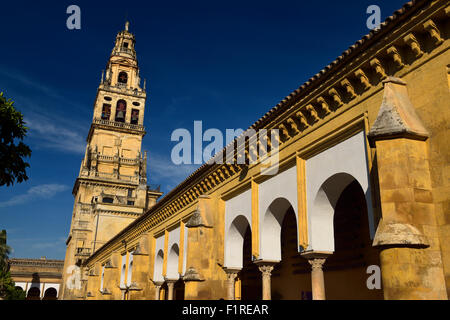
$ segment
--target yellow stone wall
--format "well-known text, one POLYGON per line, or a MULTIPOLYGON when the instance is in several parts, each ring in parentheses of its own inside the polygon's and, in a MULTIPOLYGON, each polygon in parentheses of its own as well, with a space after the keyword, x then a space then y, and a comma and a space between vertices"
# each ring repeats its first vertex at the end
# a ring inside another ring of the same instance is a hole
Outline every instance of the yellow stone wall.
MULTIPOLYGON (((384 37, 374 41, 355 58, 341 58, 346 62, 324 79, 318 76, 310 81, 316 85, 304 85, 299 92, 282 101, 278 108, 284 110, 276 115, 270 114, 260 122, 264 128, 279 128, 282 134, 279 154, 281 171, 311 157, 362 130, 367 134, 378 115, 384 92, 381 80, 389 76, 400 78, 407 83, 409 97, 430 136, 425 142, 402 138, 379 141, 371 148, 367 139, 368 165, 371 176, 373 206, 376 223, 381 218, 397 217, 396 221, 413 223, 430 241, 430 248, 398 248, 384 249, 380 256, 385 298, 416 299, 446 299, 450 282, 450 269, 449 220, 449 194, 448 127, 450 112, 448 106, 450 99, 447 64, 450 59, 448 33, 448 9, 445 1, 432 1, 420 10, 415 10, 408 19, 393 27, 384 37), (430 17, 436 22, 438 32, 428 27, 430 17), (414 283, 406 290, 395 290, 399 287, 405 288, 410 280, 414 283)), ((148 237, 148 259, 143 256, 136 260, 136 274, 133 278, 142 290, 130 293, 131 299, 154 299, 155 287, 152 283, 155 239, 175 226, 185 223, 188 235, 187 252, 187 268, 193 268, 199 276, 198 281, 185 281, 185 299, 218 299, 226 297, 226 275, 222 268, 224 261, 224 231, 225 200, 267 179, 261 175, 260 164, 254 164, 243 170, 237 166, 223 165, 203 167, 176 189, 168 199, 162 200, 144 216, 116 236, 83 264, 88 269, 124 249, 123 242, 132 243, 144 234, 148 237), (189 220, 197 210, 204 224, 189 227, 189 220)), ((343 284, 329 279, 353 277, 354 272, 346 270, 338 277, 332 277, 332 273, 325 274, 326 287, 332 292, 343 284)), ((111 288, 120 276, 119 271, 112 268, 106 281, 111 288)), ((300 241, 307 243, 307 230, 300 226, 300 241)), ((295 281, 306 282, 305 276, 296 276, 295 281)), ((99 279, 91 278, 95 284, 89 288, 99 287, 99 279)), ((380 298, 380 292, 374 292, 370 298, 380 298)), ((298 194, 302 194, 304 186, 300 181, 298 194)), ((256 232, 251 240, 258 243, 256 232)))

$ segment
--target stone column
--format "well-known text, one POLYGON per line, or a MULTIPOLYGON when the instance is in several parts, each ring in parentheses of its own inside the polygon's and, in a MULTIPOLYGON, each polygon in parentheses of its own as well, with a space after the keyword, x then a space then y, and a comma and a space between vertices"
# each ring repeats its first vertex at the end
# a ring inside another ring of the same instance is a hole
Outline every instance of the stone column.
POLYGON ((255 262, 257 265, 262 274, 262 299, 265 300, 271 300, 271 273, 274 267, 279 261, 266 261, 260 260, 255 262))
POLYGON ((235 300, 235 280, 240 270, 241 269, 225 268, 224 269, 227 275, 227 300, 235 300))
POLYGON ((160 300, 160 290, 163 283, 161 282, 154 282, 155 288, 155 300, 160 300))
POLYGON ((176 281, 177 280, 166 280, 167 285, 168 289, 168 300, 173 300, 173 297, 174 285, 176 281))
POLYGON ((311 279, 313 300, 326 300, 325 290, 325 286, 323 270, 323 265, 325 262, 327 257, 333 253, 323 253, 311 252, 309 253, 302 254, 303 257, 307 259, 310 264, 312 268, 311 275, 311 279))

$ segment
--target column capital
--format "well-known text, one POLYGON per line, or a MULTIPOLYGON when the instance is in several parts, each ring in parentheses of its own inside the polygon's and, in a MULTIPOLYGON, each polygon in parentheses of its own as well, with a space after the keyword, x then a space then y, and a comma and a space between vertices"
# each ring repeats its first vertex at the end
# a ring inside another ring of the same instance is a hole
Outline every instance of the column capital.
POLYGON ((223 267, 223 269, 227 275, 227 280, 232 280, 232 281, 236 278, 238 274, 241 270, 240 268, 231 268, 223 267))
POLYGON ((315 259, 325 259, 332 255, 335 252, 329 251, 309 251, 301 253, 301 256, 308 260, 315 259))
POLYGON ((262 272, 263 276, 270 276, 273 269, 275 265, 279 263, 279 261, 267 260, 258 260, 254 262, 258 267, 261 272, 262 272))
POLYGON ((157 287, 161 287, 162 286, 164 282, 160 281, 152 281, 156 288, 157 287))
POLYGON ((179 279, 167 279, 166 277, 165 281, 168 286, 171 285, 173 286, 179 279))
POLYGON ((327 258, 315 258, 313 259, 309 259, 308 261, 310 264, 312 268, 312 270, 317 270, 315 269, 322 270, 323 264, 325 263, 326 259, 327 258))

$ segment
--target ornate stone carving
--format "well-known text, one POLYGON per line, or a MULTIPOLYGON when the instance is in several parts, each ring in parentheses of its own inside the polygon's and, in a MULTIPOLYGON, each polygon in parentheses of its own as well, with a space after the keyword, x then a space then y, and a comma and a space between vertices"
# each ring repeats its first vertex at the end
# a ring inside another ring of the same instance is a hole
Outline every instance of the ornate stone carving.
POLYGON ((309 125, 307 121, 305 116, 304 116, 302 112, 301 113, 300 111, 296 113, 296 116, 300 124, 305 128, 309 127, 309 125))
POLYGON ((204 279, 197 271, 194 267, 189 267, 186 271, 183 277, 184 282, 189 281, 204 281, 204 279))
POLYGON ((441 37, 440 31, 439 30, 433 21, 433 20, 430 19, 424 23, 423 26, 424 28, 429 34, 433 40, 435 45, 437 46, 441 44, 444 40, 441 37))
POLYGON ((322 97, 318 97, 316 101, 320 106, 322 111, 325 116, 331 113, 331 111, 328 104, 324 98, 322 97))
POLYGON ((343 104, 343 103, 342 99, 340 95, 335 88, 331 88, 328 93, 332 98, 337 107, 338 108, 342 106, 343 104))
POLYGON ((345 79, 341 81, 341 84, 345 89, 351 100, 352 99, 356 97, 356 95, 355 90, 350 82, 346 77, 345 79))
POLYGON ((365 91, 369 89, 370 87, 371 86, 368 78, 362 69, 359 69, 355 71, 355 75, 360 81, 363 87, 364 92, 365 91))
POLYGON ((305 108, 308 112, 311 117, 313 123, 318 121, 320 118, 317 113, 317 112, 312 104, 308 104, 305 108))
POLYGON ((397 68, 403 68, 404 64, 402 60, 402 58, 397 49, 395 46, 392 46, 387 49, 387 53, 391 56, 397 68))
POLYGON ((322 270, 323 264, 325 263, 326 259, 327 258, 315 258, 313 259, 308 259, 308 261, 310 264, 312 268, 312 270, 322 270))
POLYGON ((289 124, 291 129, 294 133, 298 133, 300 131, 298 127, 296 122, 291 118, 289 118, 288 120, 287 118, 287 123, 289 124))
POLYGON ((384 79, 387 75, 386 76, 385 70, 381 63, 381 61, 377 58, 375 58, 370 61, 370 65, 374 70, 376 74, 381 78, 379 79, 384 79))
POLYGON ((261 272, 263 277, 270 277, 273 270, 274 266, 273 264, 261 264, 257 266, 259 267, 258 268, 261 272))
POLYGON ((405 43, 409 46, 413 53, 416 59, 421 57, 423 55, 423 51, 422 51, 419 43, 413 34, 407 34, 403 39, 405 43))

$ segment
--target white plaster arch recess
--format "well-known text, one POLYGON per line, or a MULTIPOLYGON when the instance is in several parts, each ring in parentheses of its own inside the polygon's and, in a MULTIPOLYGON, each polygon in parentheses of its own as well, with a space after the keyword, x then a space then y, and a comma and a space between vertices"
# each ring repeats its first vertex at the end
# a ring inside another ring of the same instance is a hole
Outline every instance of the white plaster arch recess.
MULTIPOLYGON (((259 186, 259 224, 260 254, 259 259, 277 261, 281 261, 281 228, 284 217, 289 208, 292 207, 294 211, 297 223, 298 208, 297 187, 297 168, 294 166, 286 170, 263 182, 259 186)), ((298 238, 298 228, 296 228, 297 232, 297 240, 298 238)))
POLYGON ((163 274, 164 252, 164 240, 165 238, 163 234, 156 239, 155 244, 155 253, 154 268, 153 281, 156 282, 163 282, 164 280, 163 274))
POLYGON ((334 230, 333 226, 334 210, 336 203, 344 189, 352 182, 356 180, 361 187, 365 195, 367 207, 370 235, 373 240, 374 232, 374 224, 367 158, 365 136, 364 130, 332 147, 307 160, 306 161, 306 180, 307 202, 309 245, 307 250, 331 252, 334 252, 334 230))
POLYGON ((224 267, 233 268, 242 268, 242 264, 243 244, 245 232, 247 228, 251 223, 252 219, 251 214, 252 210, 251 205, 251 189, 248 189, 231 199, 225 201, 225 220, 224 233, 225 237, 224 242, 224 250, 225 254, 224 261, 224 267))

